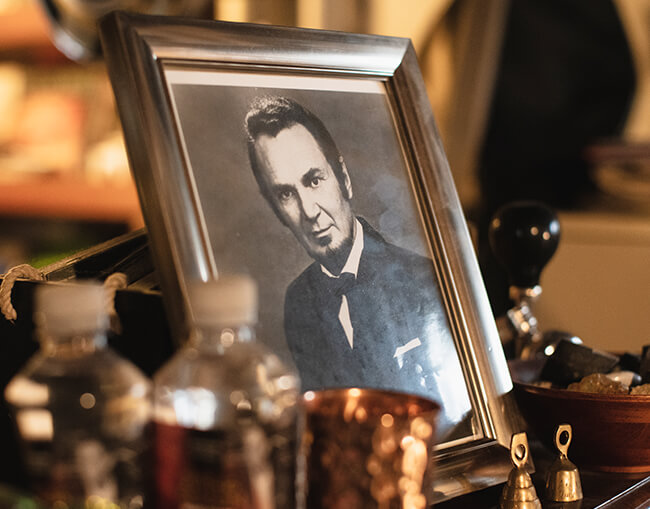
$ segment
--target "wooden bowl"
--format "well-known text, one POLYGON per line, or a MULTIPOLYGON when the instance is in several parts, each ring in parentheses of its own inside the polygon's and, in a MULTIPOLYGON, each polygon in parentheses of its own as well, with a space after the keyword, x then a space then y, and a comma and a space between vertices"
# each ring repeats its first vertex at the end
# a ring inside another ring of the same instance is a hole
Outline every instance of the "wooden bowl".
POLYGON ((522 414, 532 432, 543 442, 551 445, 555 428, 562 423, 571 424, 573 431, 573 438, 568 452, 569 458, 580 468, 603 471, 635 473, 650 472, 650 396, 610 395, 584 393, 562 389, 543 388, 532 384, 539 376, 543 363, 538 361, 510 361, 510 369, 513 380, 515 396, 522 414))

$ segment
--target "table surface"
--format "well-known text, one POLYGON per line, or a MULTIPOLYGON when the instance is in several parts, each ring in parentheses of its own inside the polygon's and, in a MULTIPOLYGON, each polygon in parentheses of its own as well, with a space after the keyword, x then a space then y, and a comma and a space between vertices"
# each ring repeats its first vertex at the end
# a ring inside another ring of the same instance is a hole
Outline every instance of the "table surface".
MULTIPOLYGON (((531 452, 536 464, 536 471, 532 477, 539 497, 544 509, 650 509, 650 477, 649 473, 635 474, 627 474, 609 473, 581 470, 580 475, 584 498, 580 501, 575 503, 560 503, 548 502, 544 500, 545 475, 551 462, 556 458, 539 443, 531 442, 531 452)), ((437 509, 497 509, 503 485, 499 485, 435 505, 437 509)))

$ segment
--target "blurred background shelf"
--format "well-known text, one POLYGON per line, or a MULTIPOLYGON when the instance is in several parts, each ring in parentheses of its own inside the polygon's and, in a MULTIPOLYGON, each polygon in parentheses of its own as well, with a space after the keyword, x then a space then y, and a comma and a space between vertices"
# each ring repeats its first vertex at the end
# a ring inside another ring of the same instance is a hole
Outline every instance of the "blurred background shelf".
POLYGON ((0 216, 31 218, 53 217, 75 221, 91 221, 113 223, 123 223, 130 231, 144 226, 136 190, 133 185, 112 183, 100 184, 88 183, 81 179, 73 177, 47 177, 45 178, 31 178, 13 182, 0 182, 0 216))
POLYGON ((0 0, 0 274, 18 263, 29 263, 37 267, 143 226, 136 190, 131 178, 111 89, 103 63, 99 60, 81 63, 70 60, 57 49, 51 39, 51 27, 42 3, 36 0, 0 0))

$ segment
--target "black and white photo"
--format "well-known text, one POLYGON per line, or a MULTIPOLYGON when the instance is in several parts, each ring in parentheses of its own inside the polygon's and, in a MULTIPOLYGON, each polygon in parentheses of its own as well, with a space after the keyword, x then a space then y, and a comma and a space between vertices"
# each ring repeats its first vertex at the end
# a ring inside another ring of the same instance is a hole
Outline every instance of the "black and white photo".
POLYGON ((167 76, 215 258, 224 271, 250 273, 261 285, 260 324, 265 340, 278 351, 289 351, 301 377, 303 391, 345 387, 379 388, 420 395, 443 404, 439 425, 441 438, 460 438, 472 435, 470 402, 431 256, 426 256, 427 247, 390 108, 381 84, 311 78, 280 79, 230 73, 170 71, 167 76), (333 130, 349 149, 351 157, 346 158, 325 123, 303 103, 327 116, 333 130), (238 214, 233 208, 244 203, 248 204, 238 214))

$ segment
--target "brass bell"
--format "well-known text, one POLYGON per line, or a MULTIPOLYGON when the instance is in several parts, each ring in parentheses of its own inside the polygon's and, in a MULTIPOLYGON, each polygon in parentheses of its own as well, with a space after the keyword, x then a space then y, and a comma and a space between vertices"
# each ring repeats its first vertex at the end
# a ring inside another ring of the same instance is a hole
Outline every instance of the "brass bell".
POLYGON ((572 502, 580 500, 583 498, 580 476, 577 467, 567 458, 567 453, 572 437, 572 427, 568 424, 562 424, 557 427, 555 434, 555 444, 560 454, 553 464, 549 468, 546 481, 545 498, 550 501, 561 502, 572 502))
POLYGON ((511 441, 510 452, 512 461, 514 466, 509 475, 508 480, 501 494, 499 505, 499 509, 541 509, 542 507, 531 478, 525 469, 528 459, 528 454, 529 448, 525 431, 513 435, 511 441))

